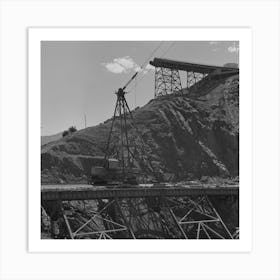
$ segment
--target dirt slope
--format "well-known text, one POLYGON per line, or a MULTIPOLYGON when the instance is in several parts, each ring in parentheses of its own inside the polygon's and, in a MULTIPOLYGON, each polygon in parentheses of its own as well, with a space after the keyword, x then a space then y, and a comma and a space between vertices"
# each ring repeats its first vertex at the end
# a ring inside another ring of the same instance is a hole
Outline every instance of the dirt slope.
POLYGON ((41 136, 41 145, 44 145, 51 142, 56 141, 62 138, 62 132, 52 135, 45 136, 41 136))
MULTIPOLYGON (((199 97, 193 97, 189 98, 185 95, 172 95, 152 100, 147 104, 133 112, 134 119, 145 142, 149 158, 162 180, 185 180, 197 178, 204 176, 220 176, 225 177, 238 176, 239 163, 239 116, 238 112, 239 102, 239 76, 234 76, 220 82, 216 87, 209 92, 200 92, 199 97)), ((107 120, 103 124, 78 131, 72 135, 41 146, 41 173, 42 183, 58 182, 76 182, 84 180, 94 162, 93 156, 103 155, 111 120, 107 120)), ((132 128, 129 134, 136 147, 140 147, 141 143, 132 128)), ((117 147, 111 153, 117 153, 117 147)), ((117 140, 114 141, 117 146, 117 140)))

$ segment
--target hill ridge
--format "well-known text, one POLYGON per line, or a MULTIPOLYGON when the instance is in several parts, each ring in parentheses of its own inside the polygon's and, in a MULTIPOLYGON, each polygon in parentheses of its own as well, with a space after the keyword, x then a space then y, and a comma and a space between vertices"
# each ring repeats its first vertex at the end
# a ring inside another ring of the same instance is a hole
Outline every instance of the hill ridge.
MULTIPOLYGON (((222 81, 213 89, 197 96, 178 95, 174 94, 151 100, 142 107, 132 112, 136 123, 149 150, 151 159, 161 174, 162 180, 183 180, 205 176, 238 176, 239 122, 239 78, 237 74, 222 81)), ((72 135, 44 145, 41 149, 42 182, 72 182, 84 180, 94 162, 93 156, 104 154, 108 132, 112 119, 108 119, 99 125, 80 130, 72 135)), ((131 137, 136 139, 134 131, 129 131, 131 137)), ((136 145, 141 143, 135 141, 136 145)))

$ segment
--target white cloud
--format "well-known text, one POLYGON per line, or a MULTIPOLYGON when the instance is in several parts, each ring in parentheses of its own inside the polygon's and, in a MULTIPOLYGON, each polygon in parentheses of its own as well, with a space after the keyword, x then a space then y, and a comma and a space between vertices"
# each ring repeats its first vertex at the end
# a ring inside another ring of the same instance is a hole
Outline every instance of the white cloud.
MULTIPOLYGON (((137 72, 141 71, 141 67, 129 56, 123 56, 125 57, 114 58, 112 62, 104 63, 101 64, 110 72, 117 74, 133 72, 137 72)), ((143 70, 143 74, 147 74, 146 73, 155 68, 152 65, 148 64, 143 70)))
POLYGON ((127 73, 128 73, 131 71, 138 71, 141 69, 139 65, 129 56, 125 56, 125 57, 116 58, 111 62, 106 63, 102 63, 102 65, 104 65, 108 71, 116 74, 127 73))
POLYGON ((119 74, 125 72, 125 70, 122 66, 117 63, 108 63, 104 64, 106 63, 102 64, 105 66, 108 71, 114 73, 119 74))
POLYGON ((125 69, 131 69, 137 67, 137 65, 133 60, 131 57, 127 56, 124 57, 120 58, 118 58, 114 59, 114 63, 116 63, 120 65, 125 69))
POLYGON ((235 42, 233 42, 232 45, 231 44, 228 48, 228 52, 233 53, 238 53, 239 51, 239 44, 235 42))

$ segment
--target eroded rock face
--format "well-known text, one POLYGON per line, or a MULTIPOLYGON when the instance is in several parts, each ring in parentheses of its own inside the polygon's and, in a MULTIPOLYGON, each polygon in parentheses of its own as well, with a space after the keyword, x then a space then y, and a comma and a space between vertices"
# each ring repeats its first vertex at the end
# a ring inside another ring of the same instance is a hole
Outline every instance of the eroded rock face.
MULTIPOLYGON (((203 176, 215 176, 224 177, 238 176, 239 164, 239 76, 234 76, 220 82, 218 86, 206 94, 200 94, 200 97, 194 97, 190 98, 186 95, 172 95, 152 100, 143 107, 133 111, 134 120, 145 143, 145 149, 149 161, 161 180, 174 180, 178 181, 199 178, 203 176)), ((94 156, 103 155, 105 150, 109 130, 112 120, 107 120, 102 124, 82 130, 57 141, 41 146, 41 172, 42 183, 55 183, 84 181, 94 163, 94 156)), ((132 127, 128 132, 130 138, 140 152, 139 148, 142 144, 135 131, 132 127)), ((117 153, 118 147, 117 137, 113 137, 115 149, 112 149, 112 154, 117 153)), ((143 168, 139 160, 138 165, 143 168)), ((116 128, 119 122, 116 121, 116 128)))

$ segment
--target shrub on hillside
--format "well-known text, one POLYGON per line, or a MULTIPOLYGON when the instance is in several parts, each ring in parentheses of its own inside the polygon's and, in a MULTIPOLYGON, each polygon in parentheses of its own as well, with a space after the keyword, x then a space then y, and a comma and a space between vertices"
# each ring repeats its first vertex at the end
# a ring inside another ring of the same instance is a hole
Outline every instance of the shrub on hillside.
POLYGON ((62 137, 68 136, 66 135, 69 135, 69 131, 67 130, 66 130, 64 132, 63 130, 62 137))
POLYGON ((73 133, 77 131, 76 127, 74 126, 72 126, 67 130, 71 133, 73 133))

